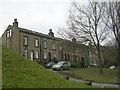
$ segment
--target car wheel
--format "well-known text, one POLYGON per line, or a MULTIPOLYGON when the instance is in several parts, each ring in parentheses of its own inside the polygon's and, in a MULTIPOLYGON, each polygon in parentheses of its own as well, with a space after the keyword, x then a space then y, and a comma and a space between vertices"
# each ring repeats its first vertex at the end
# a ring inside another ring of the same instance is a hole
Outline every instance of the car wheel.
POLYGON ((63 67, 61 67, 60 70, 61 72, 63 69, 63 67))
POLYGON ((52 69, 52 66, 49 68, 52 69))
POLYGON ((68 68, 69 71, 71 68, 68 68))

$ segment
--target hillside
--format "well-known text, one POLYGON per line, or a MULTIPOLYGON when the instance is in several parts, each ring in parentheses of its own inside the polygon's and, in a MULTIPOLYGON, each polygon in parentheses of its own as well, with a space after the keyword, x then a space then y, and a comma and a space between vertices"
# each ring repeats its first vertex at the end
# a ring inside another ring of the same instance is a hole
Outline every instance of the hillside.
POLYGON ((72 82, 64 79, 53 73, 53 72, 46 69, 37 63, 25 58, 15 53, 11 50, 10 50, 4 46, 2 46, 2 87, 5 88, 85 88, 83 87, 88 88, 91 86, 88 86, 82 83, 72 82))

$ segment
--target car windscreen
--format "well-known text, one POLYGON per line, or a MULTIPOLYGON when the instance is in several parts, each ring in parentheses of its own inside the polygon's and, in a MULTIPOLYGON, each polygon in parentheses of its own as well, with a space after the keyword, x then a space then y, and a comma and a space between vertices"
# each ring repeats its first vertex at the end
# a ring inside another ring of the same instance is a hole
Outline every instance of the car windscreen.
POLYGON ((49 64, 54 64, 54 62, 50 62, 49 64))
POLYGON ((61 65, 65 62, 59 62, 57 64, 61 65))

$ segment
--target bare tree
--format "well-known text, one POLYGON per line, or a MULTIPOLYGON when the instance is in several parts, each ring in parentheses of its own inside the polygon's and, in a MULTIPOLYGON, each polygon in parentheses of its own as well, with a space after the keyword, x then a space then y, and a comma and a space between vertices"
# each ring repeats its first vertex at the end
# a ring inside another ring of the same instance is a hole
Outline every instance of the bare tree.
POLYGON ((105 21, 104 21, 107 26, 109 29, 110 30, 112 31, 116 40, 118 46, 118 34, 120 30, 120 2, 109 2, 105 4, 107 5, 105 6, 106 10, 106 15, 104 15, 105 21))
MULTIPOLYGON (((118 54, 117 52, 118 56, 118 65, 120 62, 119 58, 120 60, 119 56, 120 52, 120 1, 118 2, 110 2, 106 3, 106 7, 105 5, 106 11, 106 15, 104 15, 105 22, 104 20, 104 22, 107 26, 110 31, 112 31, 113 34, 116 42, 117 49, 118 51, 117 50, 118 54)), ((118 66, 120 66, 119 64, 118 66)))
POLYGON ((102 65, 103 64, 101 56, 101 45, 104 41, 106 38, 108 34, 107 29, 108 29, 106 25, 102 22, 104 22, 103 19, 103 15, 105 11, 104 7, 105 5, 105 3, 103 2, 91 2, 91 1, 88 3, 90 4, 85 7, 81 7, 81 6, 78 2, 74 2, 72 3, 72 7, 69 11, 69 17, 67 22, 68 30, 67 32, 68 36, 73 37, 74 37, 79 40, 85 42, 90 43, 93 47, 94 45, 94 47, 97 52, 98 53, 95 53, 98 58, 99 63, 98 61, 98 63, 100 68, 100 74, 103 74, 102 65))
POLYGON ((70 38, 67 31, 67 28, 65 28, 59 27, 57 33, 59 36, 60 34, 60 37, 67 40, 68 39, 69 41, 70 38))

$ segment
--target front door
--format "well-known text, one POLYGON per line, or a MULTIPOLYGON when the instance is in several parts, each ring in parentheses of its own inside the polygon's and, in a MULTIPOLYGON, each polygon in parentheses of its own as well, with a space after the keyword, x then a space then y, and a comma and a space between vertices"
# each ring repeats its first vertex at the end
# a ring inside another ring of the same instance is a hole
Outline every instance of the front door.
POLYGON ((51 54, 52 53, 48 52, 48 57, 50 63, 51 61, 51 54))
POLYGON ((34 52, 32 50, 30 54, 30 58, 33 62, 34 58, 34 52))

